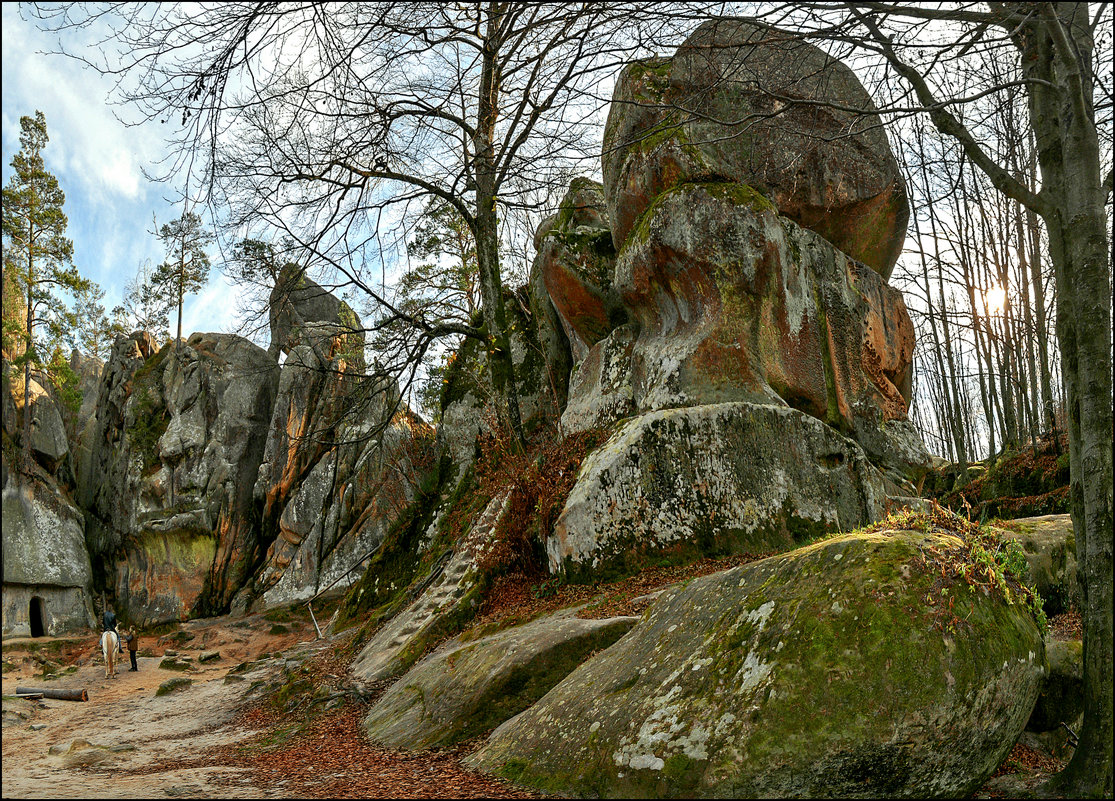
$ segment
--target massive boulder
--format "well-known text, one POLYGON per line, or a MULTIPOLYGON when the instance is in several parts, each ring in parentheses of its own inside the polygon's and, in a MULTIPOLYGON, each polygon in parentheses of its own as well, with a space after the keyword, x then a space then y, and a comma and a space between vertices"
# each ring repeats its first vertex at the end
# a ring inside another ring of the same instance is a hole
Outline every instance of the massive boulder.
POLYGON ((706 555, 733 553, 766 553, 791 547, 829 530, 852 530, 886 514, 887 483, 855 443, 814 418, 786 407, 743 403, 729 403, 652 412, 624 422, 606 443, 587 457, 547 545, 550 570, 574 580, 595 581, 608 574, 630 572, 665 558, 684 562, 706 555))
POLYGON ((968 585, 948 564, 971 564, 964 544, 952 535, 903 531, 839 536, 783 555, 697 579, 659 600, 625 638, 582 665, 534 706, 501 726, 469 762, 476 767, 554 794, 605 797, 964 797, 979 787, 1001 762, 1021 733, 1037 697, 1045 661, 1042 637, 1029 611, 996 587, 989 591, 968 585))
POLYGON ((606 127, 603 154, 604 188, 616 248, 622 247, 656 197, 678 183, 726 180, 753 186, 767 196, 783 214, 825 238, 887 279, 901 250, 908 214, 904 182, 871 99, 851 70, 799 36, 759 26, 742 19, 714 19, 699 26, 671 59, 653 59, 628 65, 619 78, 606 127))
POLYGON ((1063 613, 1071 608, 1082 609, 1081 589, 1077 574, 1076 545, 1073 525, 1069 513, 1016 519, 1002 522, 1001 535, 1018 542, 1024 552, 1027 563, 1027 581, 1042 596, 1045 613, 1050 616, 1063 613))
POLYGON ((632 627, 638 618, 621 617, 598 620, 579 619, 567 610, 472 641, 453 640, 420 662, 390 688, 374 705, 363 722, 370 739, 389 747, 416 750, 453 745, 484 732, 529 707, 596 651, 607 648, 632 627))
POLYGON ((236 335, 196 333, 178 347, 172 342, 155 354, 148 334, 118 338, 101 383, 96 428, 84 474, 91 483, 83 488, 89 514, 89 541, 94 559, 115 581, 116 611, 127 619, 145 624, 224 612, 261 560, 266 543, 261 540, 251 495, 267 436, 278 379, 278 367, 263 349, 236 335))

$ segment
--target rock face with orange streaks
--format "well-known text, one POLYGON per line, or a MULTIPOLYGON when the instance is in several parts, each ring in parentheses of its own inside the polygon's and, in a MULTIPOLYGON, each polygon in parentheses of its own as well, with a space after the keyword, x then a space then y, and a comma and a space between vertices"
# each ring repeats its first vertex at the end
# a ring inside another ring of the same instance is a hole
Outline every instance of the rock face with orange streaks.
POLYGON ((616 248, 621 248, 655 198, 676 184, 688 182, 730 181, 751 185, 769 198, 784 216, 817 233, 854 258, 888 278, 901 249, 909 213, 904 182, 871 99, 851 69, 797 36, 758 26, 745 20, 724 18, 706 21, 685 41, 674 56, 632 63, 620 75, 606 127, 603 160, 605 194, 616 248))
POLYGON ((263 349, 236 335, 197 333, 182 344, 178 354, 171 342, 156 353, 148 334, 118 338, 102 378, 86 475, 97 479, 80 488, 88 519, 87 537, 98 572, 115 586, 115 609, 124 619, 144 624, 222 613, 258 564, 265 548, 256 521, 251 489, 262 457, 278 380, 278 367, 263 349))
MULTIPOLYGON (((567 279, 545 283, 572 341, 583 331, 561 426, 565 433, 610 427, 613 437, 587 459, 547 545, 552 570, 580 580, 635 569, 647 560, 778 549, 825 531, 855 528, 881 516, 895 503, 906 503, 930 459, 907 416, 911 395, 914 331, 900 292, 886 284, 904 235, 907 212, 904 185, 870 99, 851 71, 798 39, 739 20, 714 20, 701 26, 673 57, 630 65, 618 81, 606 131, 603 161, 605 207, 575 232, 608 228, 617 250, 612 274, 602 267, 592 286, 605 288, 628 319, 620 325, 567 279), (861 115, 822 105, 827 102, 865 112, 861 115)), ((579 252, 561 241, 562 215, 540 240, 563 245, 563 265, 579 252)), ((576 185, 564 202, 587 193, 576 185)))
POLYGON ((612 329, 626 322, 626 312, 612 285, 615 263, 615 254, 601 185, 579 177, 572 182, 554 219, 546 221, 539 229, 537 262, 546 292, 556 311, 568 340, 574 363, 583 360, 591 347, 606 336, 612 329))
MULTIPOLYGON (((232 605, 237 614, 259 606, 274 606, 306 598, 335 581, 343 587, 360 576, 351 570, 381 544, 392 522, 413 498, 415 467, 411 462, 411 444, 426 426, 401 405, 397 385, 364 374, 363 336, 358 318, 342 304, 349 321, 305 319, 313 311, 282 299, 286 309, 272 310, 272 319, 291 322, 287 327, 273 326, 273 334, 287 339, 272 342, 272 352, 286 352, 262 462, 254 483, 254 497, 260 511, 260 529, 269 542, 262 565, 232 605)), ((334 308, 319 294, 316 301, 326 318, 334 308)), ((311 289, 318 286, 302 278, 311 289)))

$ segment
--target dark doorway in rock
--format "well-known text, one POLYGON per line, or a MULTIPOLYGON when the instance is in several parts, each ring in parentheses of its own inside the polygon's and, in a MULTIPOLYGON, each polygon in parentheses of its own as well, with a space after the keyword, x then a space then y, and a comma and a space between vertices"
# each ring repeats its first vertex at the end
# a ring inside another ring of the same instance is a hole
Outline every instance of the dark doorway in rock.
POLYGON ((37 597, 31 597, 29 611, 31 637, 40 637, 45 634, 44 615, 44 609, 43 598, 37 597))

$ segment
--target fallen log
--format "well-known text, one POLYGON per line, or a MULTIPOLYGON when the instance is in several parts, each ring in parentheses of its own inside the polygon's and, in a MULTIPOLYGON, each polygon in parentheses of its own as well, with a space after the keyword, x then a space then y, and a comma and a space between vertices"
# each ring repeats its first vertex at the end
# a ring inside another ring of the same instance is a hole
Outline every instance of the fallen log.
POLYGON ((88 695, 85 689, 30 688, 21 687, 16 687, 16 696, 32 695, 36 695, 46 699, 76 701, 88 701, 88 695))

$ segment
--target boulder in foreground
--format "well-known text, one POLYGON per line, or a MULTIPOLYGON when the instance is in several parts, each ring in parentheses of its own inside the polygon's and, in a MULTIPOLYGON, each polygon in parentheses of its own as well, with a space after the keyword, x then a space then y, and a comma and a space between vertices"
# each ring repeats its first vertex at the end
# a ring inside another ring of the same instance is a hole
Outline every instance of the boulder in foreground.
POLYGON ((994 771, 1022 732, 1039 691, 1045 660, 1042 637, 1027 606, 1009 602, 999 587, 972 588, 951 568, 968 563, 967 546, 953 535, 908 531, 842 535, 796 551, 698 579, 659 601, 626 637, 579 668, 530 709, 499 727, 470 765, 549 792, 598 797, 954 797, 970 794, 994 771))

